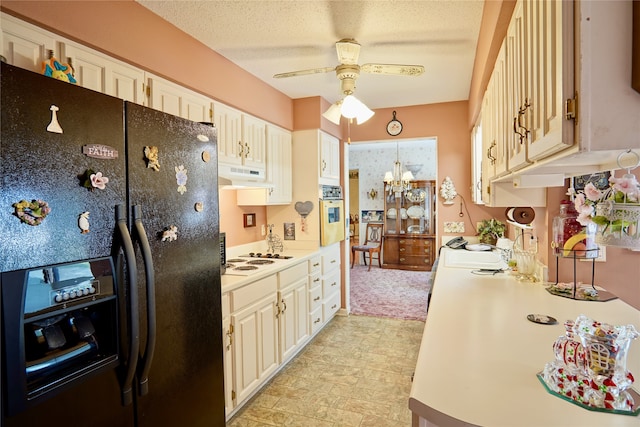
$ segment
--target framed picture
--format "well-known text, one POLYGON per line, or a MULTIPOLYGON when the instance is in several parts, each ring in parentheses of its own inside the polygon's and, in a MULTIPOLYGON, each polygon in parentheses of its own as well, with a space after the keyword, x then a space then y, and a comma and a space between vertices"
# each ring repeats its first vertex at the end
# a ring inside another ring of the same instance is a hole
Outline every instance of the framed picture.
POLYGON ((609 178, 612 174, 608 171, 606 172, 600 172, 587 175, 577 176, 573 178, 573 188, 577 191, 583 190, 587 183, 591 183, 600 190, 603 190, 609 187, 609 178))
POLYGON ((292 223, 284 223, 284 240, 295 240, 295 223, 291 222, 292 223))
POLYGON ((246 228, 251 227, 255 227, 256 225, 256 214, 254 213, 243 214, 244 220, 244 227, 246 228))
POLYGON ((363 210, 362 213, 361 218, 363 223, 374 222, 378 222, 383 221, 384 217, 384 211, 380 210, 363 210))

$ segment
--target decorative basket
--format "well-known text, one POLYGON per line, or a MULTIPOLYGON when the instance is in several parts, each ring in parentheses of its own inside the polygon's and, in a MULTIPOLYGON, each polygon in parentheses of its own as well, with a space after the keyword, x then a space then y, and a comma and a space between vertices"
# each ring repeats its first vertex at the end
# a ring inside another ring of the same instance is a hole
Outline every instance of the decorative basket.
POLYGON ((610 222, 598 225, 598 231, 596 235, 596 242, 601 245, 608 246, 614 246, 637 250, 640 249, 640 204, 615 203, 611 201, 608 201, 597 204, 596 208, 596 215, 605 217, 610 222))

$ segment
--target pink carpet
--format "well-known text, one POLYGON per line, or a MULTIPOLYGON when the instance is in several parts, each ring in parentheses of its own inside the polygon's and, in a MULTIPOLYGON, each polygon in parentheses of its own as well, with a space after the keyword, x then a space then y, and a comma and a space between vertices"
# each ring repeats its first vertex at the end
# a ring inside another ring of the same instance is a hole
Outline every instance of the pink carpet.
POLYGON ((426 320, 430 272, 422 272, 388 269, 384 269, 374 266, 371 271, 367 271, 367 266, 356 266, 350 270, 351 313, 357 315, 364 315, 412 320, 426 320))

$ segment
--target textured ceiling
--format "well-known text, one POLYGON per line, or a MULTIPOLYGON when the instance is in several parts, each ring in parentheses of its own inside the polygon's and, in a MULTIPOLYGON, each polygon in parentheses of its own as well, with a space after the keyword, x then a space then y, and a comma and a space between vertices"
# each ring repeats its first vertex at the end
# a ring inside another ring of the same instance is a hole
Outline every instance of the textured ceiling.
POLYGON ((273 79, 273 74, 306 69, 338 66, 335 42, 343 38, 354 38, 362 45, 358 63, 416 64, 425 66, 425 74, 416 77, 381 75, 362 73, 356 83, 355 95, 371 108, 397 107, 468 99, 471 78, 484 0, 348 1, 189 1, 183 0, 159 1, 136 0, 142 5, 200 41, 239 66, 292 98, 320 96, 333 103, 341 98, 340 83, 333 72, 280 79, 273 79))

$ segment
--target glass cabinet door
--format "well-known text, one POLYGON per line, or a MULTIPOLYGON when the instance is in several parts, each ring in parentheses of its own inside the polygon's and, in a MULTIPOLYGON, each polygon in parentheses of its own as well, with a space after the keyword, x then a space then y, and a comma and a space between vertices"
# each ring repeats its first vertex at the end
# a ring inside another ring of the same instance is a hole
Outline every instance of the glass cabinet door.
POLYGON ((409 189, 401 193, 397 193, 385 194, 385 233, 391 235, 395 234, 430 235, 435 234, 435 220, 434 216, 435 202, 435 181, 412 181, 409 185, 409 189))

